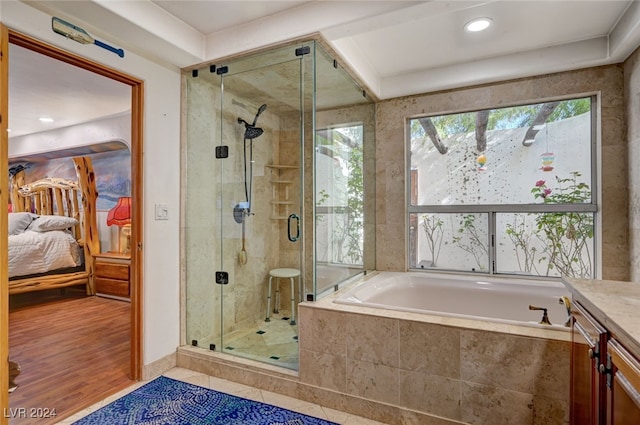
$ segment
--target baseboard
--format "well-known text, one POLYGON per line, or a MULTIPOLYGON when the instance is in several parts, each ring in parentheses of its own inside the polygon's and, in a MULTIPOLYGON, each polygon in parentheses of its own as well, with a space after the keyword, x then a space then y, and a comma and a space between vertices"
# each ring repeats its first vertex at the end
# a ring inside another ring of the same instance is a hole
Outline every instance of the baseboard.
POLYGON ((142 372, 142 380, 147 381, 159 376, 168 370, 176 367, 177 353, 172 353, 151 363, 147 365, 143 365, 142 372))

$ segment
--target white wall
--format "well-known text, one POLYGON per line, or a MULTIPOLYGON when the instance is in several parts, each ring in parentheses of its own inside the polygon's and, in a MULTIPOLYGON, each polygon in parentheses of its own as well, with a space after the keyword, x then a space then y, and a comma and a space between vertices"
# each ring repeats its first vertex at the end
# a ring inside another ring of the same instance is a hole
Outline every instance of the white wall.
MULTIPOLYGON (((3 0, 0 4, 0 20, 10 28, 135 77, 144 81, 144 101, 143 212, 144 216, 143 243, 144 286, 143 291, 144 306, 143 317, 143 364, 148 364, 174 352, 179 344, 180 311, 179 300, 179 229, 180 109, 180 71, 176 68, 166 68, 126 50, 124 59, 93 45, 82 45, 54 33, 51 28, 51 17, 21 2, 3 0), (167 204, 169 213, 167 221, 154 221, 154 204, 167 204)), ((81 27, 83 22, 73 22, 81 27)))

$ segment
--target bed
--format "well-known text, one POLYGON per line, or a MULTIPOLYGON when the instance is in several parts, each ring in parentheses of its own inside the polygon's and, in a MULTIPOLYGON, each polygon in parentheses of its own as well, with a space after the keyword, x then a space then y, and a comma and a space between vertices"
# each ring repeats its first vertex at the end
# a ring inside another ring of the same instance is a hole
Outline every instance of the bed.
POLYGON ((96 217, 96 205, 97 193, 92 163, 90 157, 74 157, 73 161, 78 180, 76 182, 60 178, 48 178, 29 183, 24 183, 24 170, 18 172, 10 179, 11 189, 10 193, 12 210, 9 214, 9 294, 13 294, 79 285, 85 285, 87 295, 95 295, 94 274, 94 255, 100 252, 100 247, 96 217), (79 196, 82 204, 82 212, 79 207, 79 196))

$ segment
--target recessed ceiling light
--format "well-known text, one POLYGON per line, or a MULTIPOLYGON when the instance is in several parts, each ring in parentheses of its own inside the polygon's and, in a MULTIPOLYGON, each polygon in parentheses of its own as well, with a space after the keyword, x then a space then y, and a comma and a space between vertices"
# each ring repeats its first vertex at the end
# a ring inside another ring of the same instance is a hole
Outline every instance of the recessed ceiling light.
POLYGON ((484 17, 482 18, 477 18, 470 21, 466 23, 464 27, 466 31, 473 32, 477 32, 482 31, 488 28, 492 23, 492 19, 484 17))
POLYGON ((46 123, 50 123, 55 121, 51 118, 47 117, 42 117, 38 119, 40 120, 39 121, 46 123))

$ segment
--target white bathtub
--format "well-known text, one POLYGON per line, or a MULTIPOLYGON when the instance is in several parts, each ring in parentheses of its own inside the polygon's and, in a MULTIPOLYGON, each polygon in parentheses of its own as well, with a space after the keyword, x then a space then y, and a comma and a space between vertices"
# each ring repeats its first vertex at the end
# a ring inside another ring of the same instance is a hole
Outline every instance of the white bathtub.
POLYGON ((379 272, 348 290, 334 300, 335 303, 470 319, 523 325, 548 327, 548 325, 538 325, 544 312, 529 310, 530 305, 547 308, 549 318, 553 328, 563 327, 568 317, 566 307, 558 302, 562 296, 571 296, 562 283, 557 282, 499 278, 480 276, 453 275, 416 272, 379 272))

